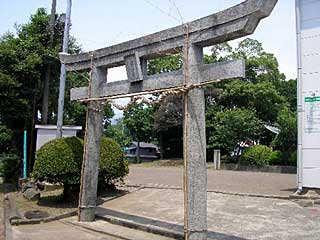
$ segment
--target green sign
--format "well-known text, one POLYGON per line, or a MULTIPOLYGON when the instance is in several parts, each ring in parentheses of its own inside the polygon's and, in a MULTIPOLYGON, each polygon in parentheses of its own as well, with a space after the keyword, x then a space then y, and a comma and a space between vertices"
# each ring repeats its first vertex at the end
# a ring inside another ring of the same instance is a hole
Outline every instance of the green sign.
POLYGON ((305 97, 305 101, 306 103, 315 102, 319 102, 320 100, 320 96, 317 96, 313 97, 305 97))

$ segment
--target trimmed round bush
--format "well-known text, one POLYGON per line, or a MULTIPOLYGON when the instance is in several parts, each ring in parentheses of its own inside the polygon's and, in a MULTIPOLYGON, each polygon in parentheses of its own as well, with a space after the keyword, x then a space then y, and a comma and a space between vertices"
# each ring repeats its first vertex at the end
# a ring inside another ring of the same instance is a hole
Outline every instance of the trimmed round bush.
POLYGON ((271 153, 271 151, 268 146, 262 145, 254 145, 245 150, 241 157, 241 163, 248 165, 259 165, 257 166, 268 165, 269 163, 269 157, 271 153))
POLYGON ((62 183, 65 185, 75 185, 79 184, 81 172, 83 152, 83 142, 80 138, 74 137, 70 137, 68 138, 64 138, 56 139, 47 143, 40 148, 36 153, 36 158, 32 175, 34 179, 41 181, 46 181, 52 183, 62 183))
POLYGON ((123 181, 123 177, 124 177, 129 173, 128 162, 124 157, 124 152, 118 143, 111 139, 103 137, 101 141, 100 161, 99 166, 99 182, 103 185, 107 184, 109 187, 114 185, 116 182, 123 181))
POLYGON ((281 151, 276 150, 276 151, 271 152, 271 154, 269 156, 269 164, 272 165, 281 165, 283 164, 282 159, 283 155, 281 151))
MULTIPOLYGON (((83 140, 76 137, 71 137, 69 138, 62 138, 54 140, 42 146, 36 153, 36 159, 32 175, 35 180, 46 181, 52 183, 62 183, 64 186, 64 196, 66 200, 73 200, 79 191, 83 153, 83 140)), ((111 139, 106 138, 102 138, 101 143, 101 150, 99 166, 99 180, 100 188, 113 186, 117 181, 122 181, 124 176, 128 174, 128 162, 125 160, 123 151, 118 143, 111 139)))

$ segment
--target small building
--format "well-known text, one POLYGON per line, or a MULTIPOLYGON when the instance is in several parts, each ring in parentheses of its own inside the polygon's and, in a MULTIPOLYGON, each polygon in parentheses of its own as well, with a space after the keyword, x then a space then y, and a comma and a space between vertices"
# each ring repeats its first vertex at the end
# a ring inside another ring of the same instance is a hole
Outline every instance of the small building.
MULTIPOLYGON (((154 144, 150 143, 140 142, 139 157, 141 161, 151 161, 159 159, 160 154, 159 147, 154 144)), ((125 157, 131 162, 134 162, 136 158, 138 143, 134 141, 130 144, 130 146, 126 149, 126 153, 125 157)))
MULTIPOLYGON (((48 142, 57 138, 56 136, 57 132, 57 126, 55 125, 36 125, 35 127, 37 130, 37 135, 36 150, 37 150, 42 146, 48 142)), ((77 131, 82 130, 82 127, 80 126, 63 126, 62 130, 63 136, 64 137, 69 137, 76 136, 77 131)))

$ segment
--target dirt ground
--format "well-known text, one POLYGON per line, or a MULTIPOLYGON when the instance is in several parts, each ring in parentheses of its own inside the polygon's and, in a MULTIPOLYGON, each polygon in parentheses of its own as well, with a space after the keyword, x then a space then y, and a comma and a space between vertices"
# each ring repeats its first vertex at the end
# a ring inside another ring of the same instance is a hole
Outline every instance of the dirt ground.
MULTIPOLYGON (((255 194, 288 196, 296 191, 296 174, 284 174, 270 173, 252 172, 230 171, 216 171, 212 169, 207 169, 207 176, 208 190, 215 191, 255 194)), ((166 187, 168 186, 181 188, 183 181, 183 168, 179 167, 156 167, 150 163, 149 164, 135 165, 130 165, 130 170, 129 174, 125 179, 126 184, 161 187, 162 186, 166 187)))

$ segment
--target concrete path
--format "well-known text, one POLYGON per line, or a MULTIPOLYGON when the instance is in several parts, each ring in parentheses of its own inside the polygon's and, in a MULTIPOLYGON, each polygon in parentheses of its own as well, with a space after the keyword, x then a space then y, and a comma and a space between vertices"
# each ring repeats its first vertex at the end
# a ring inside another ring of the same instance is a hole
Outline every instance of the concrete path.
POLYGON ((135 240, 139 239, 148 240, 169 240, 168 238, 144 232, 137 230, 131 229, 116 225, 111 224, 104 221, 98 221, 91 223, 84 223, 78 224, 76 218, 70 218, 65 220, 35 225, 27 225, 17 226, 12 228, 12 240, 73 240, 71 239, 78 240, 135 240))
MULTIPOLYGON (((208 217, 209 239, 222 240, 244 240, 248 239, 257 240, 318 240, 320 235, 320 208, 303 208, 293 202, 286 200, 263 198, 237 196, 212 193, 208 192, 208 217)), ((165 189, 154 189, 146 188, 129 194, 120 198, 107 202, 98 208, 97 214, 101 216, 112 216, 116 218, 122 218, 139 224, 169 228, 175 231, 183 232, 183 192, 179 190, 165 189)))
MULTIPOLYGON (((209 168, 207 172, 208 180, 208 190, 228 192, 258 194, 271 195, 288 196, 296 190, 296 175, 290 174, 263 173, 257 172, 224 171, 216 171, 209 168)), ((128 184, 138 185, 157 186, 164 187, 169 186, 182 187, 183 179, 183 168, 179 167, 140 167, 137 165, 131 165, 129 174, 124 181, 128 184)))

